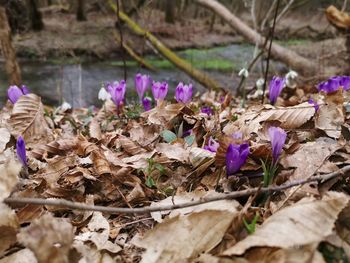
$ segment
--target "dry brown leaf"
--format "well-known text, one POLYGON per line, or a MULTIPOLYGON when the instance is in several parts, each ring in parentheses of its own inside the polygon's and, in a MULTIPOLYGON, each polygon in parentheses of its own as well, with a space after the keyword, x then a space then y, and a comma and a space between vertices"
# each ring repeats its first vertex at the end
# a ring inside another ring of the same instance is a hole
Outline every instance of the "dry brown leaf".
POLYGON ((62 263, 69 262, 68 255, 69 257, 69 251, 73 242, 73 237, 74 237, 72 225, 63 219, 55 218, 51 214, 47 214, 33 221, 31 225, 21 230, 17 236, 19 241, 20 242, 33 251, 39 263, 45 263, 49 262, 54 263, 62 263))
POLYGON ((0 230, 1 236, 0 241, 1 239, 0 246, 0 257, 2 256, 6 249, 7 249, 17 241, 16 239, 16 235, 18 227, 19 227, 19 223, 16 215, 15 212, 6 205, 2 203, 0 203, 0 230))
POLYGON ((227 229, 238 212, 233 212, 229 210, 206 210, 196 213, 192 213, 188 215, 175 217, 165 221, 157 225, 146 233, 143 239, 134 241, 135 245, 148 249, 142 256, 142 263, 182 262, 186 262, 190 258, 194 258, 204 252, 208 252, 220 243, 227 229))
POLYGON ((101 176, 105 174, 111 174, 111 170, 109 164, 109 163, 103 153, 104 152, 98 151, 93 151, 91 154, 91 159, 93 163, 94 169, 98 176, 101 176))
POLYGON ((110 227, 108 222, 101 212, 94 212, 92 217, 87 227, 89 231, 82 233, 79 235, 75 237, 75 239, 74 243, 79 242, 85 242, 89 241, 93 242, 96 246, 97 250, 107 250, 113 253, 117 253, 122 249, 116 244, 115 244, 108 240, 109 239, 110 227))
POLYGON ((187 163, 189 160, 189 152, 185 149, 184 148, 182 144, 178 144, 178 143, 172 145, 167 143, 158 143, 156 147, 157 152, 165 155, 167 158, 180 161, 180 162, 187 163))
POLYGON ((27 249, 22 249, 8 256, 1 259, 0 258, 0 263, 38 263, 38 262, 35 256, 31 250, 27 249))
POLYGON ((346 194, 334 192, 328 192, 320 201, 313 198, 305 198, 296 203, 277 212, 265 221, 262 226, 258 227, 254 234, 250 235, 236 244, 232 247, 224 251, 223 255, 229 256, 236 255, 241 255, 250 248, 257 247, 275 247, 287 249, 299 246, 307 245, 323 241, 331 233, 338 215, 345 207, 350 199, 346 194))
POLYGON ((154 141, 159 137, 160 130, 161 126, 157 125, 144 125, 142 126, 135 124, 136 125, 129 130, 130 136, 130 137, 133 141, 137 141, 140 145, 145 147, 154 141))
POLYGON ((6 147, 6 144, 10 141, 11 135, 7 128, 0 128, 0 153, 4 151, 6 147))
POLYGON ((66 154, 67 151, 71 151, 75 149, 77 146, 77 140, 75 139, 63 139, 61 140, 53 141, 45 145, 41 144, 35 145, 28 155, 33 157, 37 159, 41 159, 45 156, 49 154, 52 155, 62 155, 66 154))
POLYGON ((6 159, 4 163, 0 163, 0 202, 1 202, 10 195, 10 194, 16 185, 18 181, 18 176, 21 170, 21 164, 13 159, 13 155, 10 159, 6 159))
POLYGON ((290 180, 300 179, 304 179, 309 177, 313 175, 322 165, 326 159, 330 156, 336 151, 342 147, 342 146, 332 139, 326 137, 322 137, 315 140, 317 141, 304 143, 295 153, 291 155, 287 155, 286 157, 281 159, 281 163, 284 168, 296 167, 297 168, 294 173, 290 180))
POLYGON ((43 106, 41 102, 41 98, 33 94, 29 94, 25 96, 21 96, 14 106, 12 112, 11 116, 8 122, 11 128, 11 132, 15 137, 22 136, 28 146, 32 143, 45 143, 49 142, 53 140, 52 132, 49 128, 44 116, 43 106))
POLYGON ((212 152, 198 147, 191 147, 189 155, 189 159, 191 163, 195 168, 208 161, 209 160, 213 159, 215 157, 215 153, 212 152))
POLYGON ((118 139, 117 139, 121 145, 124 151, 129 154, 132 155, 134 155, 146 152, 146 150, 144 149, 139 145, 130 139, 122 135, 120 135, 118 139))
POLYGON ((167 122, 168 123, 182 111, 184 107, 184 105, 180 104, 170 104, 165 106, 162 105, 158 106, 149 111, 145 112, 141 115, 142 117, 147 118, 148 123, 155 124, 165 126, 165 128, 170 128, 168 127, 167 126, 167 122))
POLYGON ((324 131, 329 137, 335 138, 339 138, 341 134, 341 125, 344 124, 344 118, 343 105, 341 104, 335 105, 337 104, 330 104, 326 105, 321 105, 317 113, 315 120, 315 127, 319 129, 324 131))
POLYGON ((349 29, 350 25, 350 16, 346 13, 339 10, 335 7, 335 6, 331 5, 325 10, 326 16, 329 22, 339 29, 349 29))
POLYGON ((97 122, 97 118, 93 118, 90 123, 89 126, 89 131, 90 137, 94 138, 98 140, 101 140, 102 137, 100 125, 98 121, 97 122))

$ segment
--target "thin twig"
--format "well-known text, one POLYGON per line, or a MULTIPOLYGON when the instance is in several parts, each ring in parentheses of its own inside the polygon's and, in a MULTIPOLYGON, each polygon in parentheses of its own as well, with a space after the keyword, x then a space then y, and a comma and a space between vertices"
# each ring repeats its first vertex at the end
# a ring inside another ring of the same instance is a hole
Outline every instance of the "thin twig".
POLYGON ((342 175, 349 176, 346 172, 350 172, 350 165, 347 165, 335 172, 323 175, 314 176, 306 179, 294 181, 277 186, 264 187, 262 188, 258 187, 240 191, 218 194, 217 196, 205 197, 199 199, 199 200, 177 204, 171 205, 155 206, 151 206, 136 208, 128 208, 110 207, 90 205, 82 203, 69 201, 62 199, 52 199, 30 198, 10 197, 3 200, 7 204, 27 204, 51 206, 56 206, 79 210, 98 211, 111 214, 117 214, 121 213, 128 214, 138 214, 162 211, 172 210, 189 207, 200 205, 206 203, 222 200, 226 200, 253 195, 257 192, 264 193, 278 192, 300 185, 312 182, 323 182, 342 175))
POLYGON ((267 81, 269 67, 269 63, 271 54, 271 51, 274 34, 276 22, 278 12, 280 1, 281 0, 277 0, 277 4, 274 17, 273 24, 271 31, 270 38, 270 43, 268 52, 267 57, 266 69, 265 73, 264 82, 263 90, 262 101, 262 105, 264 102, 265 93, 266 89, 267 81))

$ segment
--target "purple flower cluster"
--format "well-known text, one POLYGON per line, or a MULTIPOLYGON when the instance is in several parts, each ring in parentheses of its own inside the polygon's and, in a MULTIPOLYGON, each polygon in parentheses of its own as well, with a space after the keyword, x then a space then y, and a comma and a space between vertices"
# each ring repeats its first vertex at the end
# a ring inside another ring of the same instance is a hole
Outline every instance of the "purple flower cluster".
POLYGON ((274 76, 270 82, 269 85, 269 99, 271 104, 273 105, 276 103, 277 99, 285 85, 285 79, 274 76))
POLYGON ((119 108, 119 107, 124 99, 126 90, 126 84, 125 80, 121 80, 120 82, 116 81, 112 83, 107 83, 106 88, 109 93, 110 93, 111 97, 111 98, 117 107, 119 108))
POLYGON ((326 93, 331 93, 337 91, 341 86, 344 90, 348 91, 350 88, 350 76, 335 76, 330 78, 326 81, 319 83, 317 87, 318 91, 323 91, 326 93))
POLYGON ((168 90, 168 83, 164 82, 154 82, 153 80, 152 87, 152 93, 155 100, 164 100, 165 96, 166 97, 168 90))
POLYGON ((211 137, 210 136, 208 143, 208 145, 203 147, 205 148, 204 149, 212 152, 216 152, 220 145, 220 144, 211 137))
POLYGON ((214 113, 212 108, 208 106, 205 106, 201 108, 201 112, 207 114, 209 116, 213 115, 214 113))
POLYGON ((28 88, 24 85, 23 84, 20 88, 15 85, 13 85, 9 87, 7 92, 8 96, 8 99, 12 102, 10 103, 15 104, 17 101, 21 96, 29 94, 29 92, 28 88))

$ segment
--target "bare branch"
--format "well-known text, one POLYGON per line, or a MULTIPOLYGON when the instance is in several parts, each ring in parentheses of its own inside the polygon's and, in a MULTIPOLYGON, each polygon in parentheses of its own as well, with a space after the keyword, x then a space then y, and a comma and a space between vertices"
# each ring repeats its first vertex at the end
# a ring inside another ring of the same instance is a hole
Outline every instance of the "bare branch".
POLYGON ((3 200, 7 204, 26 204, 41 205, 65 207, 71 209, 79 210, 98 211, 110 214, 118 214, 122 213, 127 214, 138 214, 179 209, 182 208, 195 206, 215 201, 232 199, 240 197, 248 196, 258 193, 256 192, 265 193, 278 192, 290 188, 312 182, 323 182, 343 175, 346 176, 350 176, 350 174, 345 174, 350 171, 350 165, 347 165, 335 172, 327 174, 315 176, 306 179, 293 181, 279 186, 274 186, 259 188, 260 187, 245 190, 227 193, 218 194, 217 196, 205 197, 195 201, 171 205, 156 206, 150 207, 151 206, 136 208, 129 208, 109 207, 84 204, 85 203, 74 202, 62 199, 52 199, 30 198, 22 198, 10 197, 3 200))

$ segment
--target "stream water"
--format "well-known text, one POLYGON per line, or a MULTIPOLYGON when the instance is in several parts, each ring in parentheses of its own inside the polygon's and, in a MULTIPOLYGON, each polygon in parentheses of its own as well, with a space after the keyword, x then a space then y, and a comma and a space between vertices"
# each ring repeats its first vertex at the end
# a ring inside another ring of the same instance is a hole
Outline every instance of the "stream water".
MULTIPOLYGON (((84 107, 92 105, 100 106, 97 96, 98 92, 103 82, 123 79, 124 73, 124 69, 120 61, 112 61, 77 63, 68 63, 70 64, 48 62, 20 61, 23 83, 27 85, 32 92, 41 96, 44 103, 50 105, 59 105, 64 99, 74 107, 84 107)), ((246 66, 253 57, 254 47, 246 45, 234 44, 224 47, 218 47, 202 50, 187 50, 176 52, 182 57, 189 61, 195 67, 199 67, 206 72, 212 77, 224 85, 228 89, 234 89, 237 85, 239 81, 237 73, 241 68, 246 66)), ((181 71, 173 67, 166 61, 153 56, 148 56, 145 58, 160 68, 157 72, 151 72, 145 69, 139 67, 134 63, 128 61, 127 72, 127 99, 132 100, 136 98, 136 94, 134 86, 134 76, 139 72, 150 75, 154 81, 167 81, 170 87, 168 96, 173 97, 175 88, 179 81, 187 83, 193 83, 196 91, 205 91, 202 86, 194 81, 187 75, 181 71)), ((0 69, 0 104, 3 105, 7 98, 7 77, 3 69, 0 69)), ((277 63, 272 63, 272 70, 277 70, 284 66, 277 63)), ((257 66, 254 72, 259 72, 259 66, 257 66)), ((256 81, 254 78, 250 78, 250 82, 256 81)))

